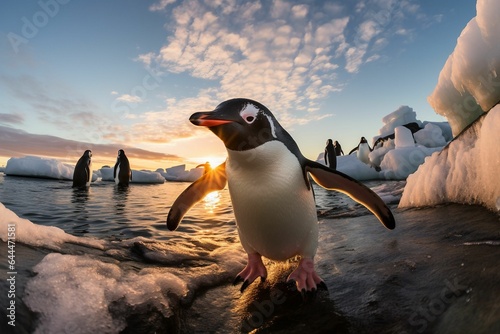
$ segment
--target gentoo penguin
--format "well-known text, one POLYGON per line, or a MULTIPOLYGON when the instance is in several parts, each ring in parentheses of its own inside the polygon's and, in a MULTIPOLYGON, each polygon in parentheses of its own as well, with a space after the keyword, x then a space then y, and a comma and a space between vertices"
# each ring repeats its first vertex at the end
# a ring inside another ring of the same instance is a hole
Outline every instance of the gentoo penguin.
POLYGON ((320 288, 326 289, 326 285, 314 270, 314 258, 318 244, 318 221, 314 197, 308 174, 321 186, 345 193, 368 208, 381 222, 385 227, 391 229, 395 228, 395 220, 390 210, 381 199, 367 187, 350 177, 304 157, 292 137, 286 132, 267 108, 258 102, 247 99, 238 98, 226 101, 218 105, 213 111, 195 113, 189 119, 194 125, 207 127, 222 140, 227 150, 228 156, 226 161, 190 185, 174 202, 167 216, 167 227, 171 230, 175 230, 186 212, 197 202, 210 192, 223 189, 227 182, 241 244, 248 255, 248 264, 237 276, 234 283, 243 282, 241 292, 259 276, 263 281, 267 276, 267 271, 262 261, 261 256, 274 260, 283 261, 299 255, 301 259, 297 267, 287 278, 294 281, 297 287, 302 293, 320 288))
POLYGON ((372 165, 369 158, 369 154, 372 150, 369 145, 365 137, 361 137, 360 142, 357 147, 352 150, 348 153, 350 154, 356 151, 357 151, 357 155, 358 159, 366 164, 372 165))
POLYGON ((83 154, 79 159, 75 167, 73 175, 73 183, 72 187, 82 188, 89 187, 91 182, 92 176, 92 162, 91 160, 92 154, 91 150, 86 150, 83 154))
POLYGON ((130 181, 132 180, 132 174, 129 162, 127 158, 123 149, 119 149, 117 159, 114 169, 114 173, 113 176, 116 184, 119 186, 128 186, 130 181))
POLYGON ((325 164, 329 167, 333 169, 336 169, 336 164, 337 166, 335 147, 334 147, 332 139, 328 139, 326 145, 324 154, 324 158, 325 164))

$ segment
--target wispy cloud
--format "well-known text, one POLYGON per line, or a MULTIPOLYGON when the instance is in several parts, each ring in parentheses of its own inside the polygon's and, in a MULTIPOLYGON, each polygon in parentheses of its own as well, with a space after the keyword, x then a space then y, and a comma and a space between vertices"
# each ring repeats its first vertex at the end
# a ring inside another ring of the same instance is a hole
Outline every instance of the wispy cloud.
POLYGON ((126 94, 124 94, 117 97, 116 100, 132 104, 143 102, 143 100, 141 97, 134 95, 126 94))
MULTIPOLYGON (((30 75, 8 76, 0 76, 0 81, 10 93, 14 97, 23 102, 36 118, 44 124, 52 126, 60 133, 75 139, 93 142, 117 142, 126 144, 131 142, 130 134, 121 123, 117 121, 118 118, 125 119, 127 115, 117 114, 106 114, 103 109, 99 107, 89 99, 67 91, 63 88, 46 83, 30 75)), ((132 96, 128 97, 122 94, 123 98, 135 103, 140 102, 132 96)))
POLYGON ((0 123, 7 124, 22 124, 24 121, 24 117, 20 114, 4 113, 0 113, 0 123))

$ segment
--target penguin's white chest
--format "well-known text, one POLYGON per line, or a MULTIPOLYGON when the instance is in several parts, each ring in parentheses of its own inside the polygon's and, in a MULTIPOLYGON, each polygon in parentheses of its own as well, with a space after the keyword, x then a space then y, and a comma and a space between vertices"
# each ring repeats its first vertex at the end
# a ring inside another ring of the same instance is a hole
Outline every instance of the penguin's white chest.
POLYGON ((317 249, 318 230, 316 209, 312 191, 307 188, 299 161, 295 155, 290 152, 281 141, 270 141, 254 149, 246 151, 234 151, 228 150, 228 159, 226 165, 226 174, 234 212, 241 242, 247 253, 258 253, 268 258, 276 260, 285 260, 297 255, 313 257, 317 249))
POLYGON ((369 156, 370 150, 368 146, 368 144, 363 143, 359 145, 358 150, 358 159, 366 164, 370 164, 370 161, 369 156))
POLYGON ((88 173, 86 183, 86 187, 89 187, 91 183, 92 179, 92 172, 93 174, 92 166, 92 162, 89 162, 88 165, 88 173))
POLYGON ((118 184, 119 184, 120 180, 119 181, 120 168, 120 164, 118 161, 117 165, 118 163, 116 170, 115 178, 113 179, 115 179, 115 183, 118 184))

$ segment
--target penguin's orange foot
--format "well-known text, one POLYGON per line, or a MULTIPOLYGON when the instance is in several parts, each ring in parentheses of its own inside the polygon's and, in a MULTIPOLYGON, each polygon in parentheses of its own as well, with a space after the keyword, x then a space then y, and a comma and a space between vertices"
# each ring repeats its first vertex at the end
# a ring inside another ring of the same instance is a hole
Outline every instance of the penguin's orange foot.
POLYGON ((294 280, 296 284, 298 290, 303 294, 306 292, 320 290, 328 290, 326 284, 322 280, 317 274, 314 269, 314 261, 309 258, 302 258, 299 263, 298 267, 290 274, 287 280, 288 281, 294 280))
POLYGON ((257 277, 261 277, 261 281, 265 281, 267 275, 267 271, 262 261, 260 254, 256 253, 252 254, 248 254, 248 262, 245 268, 238 274, 233 282, 233 286, 239 283, 239 282, 243 282, 240 291, 243 292, 257 277))

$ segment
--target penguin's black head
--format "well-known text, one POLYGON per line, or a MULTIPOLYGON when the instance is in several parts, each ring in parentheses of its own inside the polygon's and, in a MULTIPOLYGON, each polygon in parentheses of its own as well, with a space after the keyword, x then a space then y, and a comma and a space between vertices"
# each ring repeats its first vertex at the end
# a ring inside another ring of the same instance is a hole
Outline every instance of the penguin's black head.
POLYGON ((87 150, 84 152, 84 156, 88 158, 90 160, 92 156, 92 152, 91 150, 87 150))
POLYGON ((121 148, 118 152, 118 157, 122 157, 125 156, 124 150, 122 149, 121 148))
POLYGON ((365 137, 361 137, 360 142, 361 143, 367 143, 367 141, 365 137))
POLYGON ((193 113, 190 118, 191 123, 198 126, 206 126, 220 138, 228 149, 242 151, 254 148, 272 140, 276 140, 283 135, 284 131, 268 108, 258 102, 247 99, 239 98, 225 101, 220 104, 213 111, 193 113))

